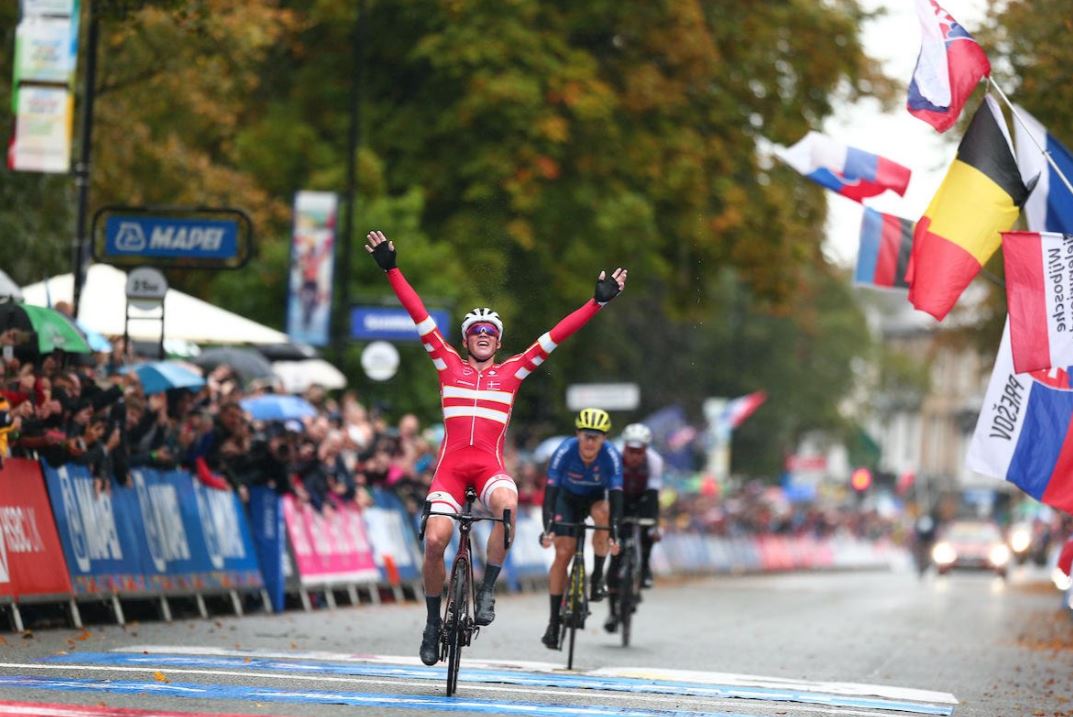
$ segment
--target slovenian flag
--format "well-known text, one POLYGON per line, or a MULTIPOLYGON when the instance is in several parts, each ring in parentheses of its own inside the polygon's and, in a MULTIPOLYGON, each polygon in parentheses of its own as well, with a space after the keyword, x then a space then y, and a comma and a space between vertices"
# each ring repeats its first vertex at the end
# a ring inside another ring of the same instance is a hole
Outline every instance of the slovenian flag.
POLYGON ((859 249, 854 280, 859 284, 890 288, 908 288, 904 278, 910 255, 912 245, 913 221, 879 212, 865 206, 861 225, 859 249))
POLYGON ((905 193, 912 172, 908 168, 885 158, 841 143, 821 133, 810 132, 790 148, 776 148, 776 155, 803 175, 830 190, 857 201, 880 194, 889 189, 901 195, 905 193))
POLYGON ((978 473, 1010 481, 1037 500, 1066 512, 1073 512, 1073 395, 1065 369, 1019 375, 1014 371, 1008 322, 967 456, 967 466, 978 473))
POLYGON ((732 429, 738 427, 766 401, 767 396, 765 391, 759 391, 730 400, 722 413, 721 420, 732 429))
POLYGON ((1019 106, 1017 111, 1025 126, 1021 122, 1015 123, 1015 147, 1017 154, 1017 161, 1022 177, 1026 182, 1037 176, 1039 180, 1024 207, 1028 230, 1042 232, 1046 231, 1073 234, 1073 196, 1039 149, 1045 149, 1067 178, 1073 177, 1073 154, 1052 135, 1033 117, 1019 106))
POLYGON ((917 0, 917 13, 921 24, 922 38, 921 48, 908 92, 907 109, 914 116, 928 123, 941 133, 956 124, 965 104, 982 77, 989 76, 990 66, 987 56, 973 37, 933 0, 917 0))
POLYGON ((1029 232, 1004 232, 1002 241, 1013 363, 1017 373, 1043 370, 1055 366, 1063 367, 1073 364, 1073 235, 1029 232))
POLYGON ((1030 192, 1022 180, 1016 164, 1004 118, 994 99, 988 94, 983 104, 977 109, 959 146, 956 158, 924 214, 916 224, 907 279, 910 285, 909 300, 914 306, 941 321, 955 304, 963 291, 1001 244, 1001 233, 1011 228, 1030 192))

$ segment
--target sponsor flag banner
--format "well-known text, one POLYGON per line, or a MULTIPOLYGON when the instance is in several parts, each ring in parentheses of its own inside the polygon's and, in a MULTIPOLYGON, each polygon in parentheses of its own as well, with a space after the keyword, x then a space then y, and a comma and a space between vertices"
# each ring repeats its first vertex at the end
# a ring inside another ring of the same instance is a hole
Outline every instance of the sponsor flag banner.
POLYGON ((353 506, 343 505, 317 512, 307 503, 300 502, 290 495, 282 497, 284 519, 302 586, 377 582, 379 575, 360 511, 353 506))
POLYGON ((25 459, 7 458, 0 469, 0 595, 15 598, 32 595, 68 595, 72 590, 64 559, 63 551, 53 518, 48 496, 38 462, 25 459))
POLYGON ((73 127, 73 99, 69 91, 63 88, 23 85, 15 93, 15 134, 8 150, 8 165, 11 170, 56 173, 67 173, 70 168, 71 142, 73 127))
POLYGON ((1014 158, 1007 129, 999 107, 992 97, 986 96, 985 101, 976 112, 958 148, 957 155, 926 211, 916 225, 910 262, 906 278, 910 285, 909 300, 917 308, 941 321, 955 304, 964 290, 1001 243, 1000 233, 1011 228, 1030 191, 1021 179, 1014 158))
POLYGON ((1069 387, 1069 377, 1064 369, 1019 375, 1014 370, 1010 336, 1010 326, 1007 322, 985 398, 967 456, 967 467, 982 474, 1010 481, 1037 500, 1066 512, 1073 512, 1073 391, 1069 387))
POLYGON ((776 154, 784 161, 806 177, 832 191, 857 201, 880 194, 889 189, 903 196, 912 172, 906 167, 880 156, 845 145, 819 132, 809 132, 806 136, 788 149, 776 148, 776 154))
POLYGON ((285 605, 287 558, 286 536, 280 497, 274 489, 263 486, 250 486, 249 509, 253 542, 258 558, 264 584, 275 612, 283 612, 285 605))
POLYGON ((139 595, 151 592, 147 587, 134 522, 139 514, 134 488, 113 487, 111 491, 98 494, 94 488, 93 477, 85 466, 66 464, 54 468, 42 460, 41 467, 45 477, 54 518, 75 594, 105 595, 116 594, 139 595))
POLYGON ((1042 232, 1046 231, 1073 234, 1073 196, 1063 182, 1057 171, 1047 161, 1039 147, 1044 148, 1066 177, 1073 178, 1073 152, 1063 145, 1034 118, 1022 108, 1015 107, 1022 121, 1015 123, 1015 145, 1018 165, 1023 179, 1029 181, 1038 176, 1036 185, 1024 206, 1024 211, 1028 230, 1042 232))
POLYGON ((737 428, 765 402, 767 397, 766 392, 759 391, 728 401, 724 409, 722 418, 730 428, 737 428))
POLYGON ((287 334, 296 341, 321 346, 328 344, 334 265, 334 246, 338 199, 334 193, 301 191, 297 193, 295 201, 287 314, 287 334))
POLYGON ((948 13, 935 0, 916 0, 917 14, 921 26, 922 40, 917 62, 908 90, 907 108, 910 114, 928 123, 940 132, 946 131, 956 123, 966 102, 981 79, 990 75, 990 66, 987 56, 973 37, 948 13))
POLYGON ((1053 366, 1064 367, 1073 364, 1073 235, 1052 233, 1006 232, 1002 236, 1012 351, 1015 370, 1018 374, 1046 369, 1053 366))
POLYGON ((854 279, 857 284, 889 288, 908 288, 904 278, 912 246, 913 224, 911 220, 884 213, 865 207, 861 224, 859 249, 854 279))
POLYGON ((134 469, 131 474, 140 519, 134 522, 147 583, 153 589, 167 593, 195 593, 239 589, 256 589, 263 586, 244 512, 233 493, 209 488, 195 481, 189 473, 182 471, 161 472, 149 469, 134 469))

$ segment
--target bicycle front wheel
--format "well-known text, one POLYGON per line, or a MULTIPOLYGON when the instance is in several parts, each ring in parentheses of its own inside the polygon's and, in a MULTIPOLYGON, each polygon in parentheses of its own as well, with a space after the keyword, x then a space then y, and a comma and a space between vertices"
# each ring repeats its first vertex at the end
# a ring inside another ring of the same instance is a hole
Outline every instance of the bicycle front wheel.
POLYGON ((455 560, 449 585, 448 598, 448 635, 447 644, 448 662, 446 695, 449 697, 456 693, 462 647, 465 643, 464 632, 467 628, 469 594, 470 594, 468 561, 463 557, 455 560))
POLYGON ((628 647, 630 643, 632 620, 632 615, 635 608, 638 584, 637 567, 632 550, 628 547, 619 576, 618 585, 618 609, 622 643, 623 647, 628 647))
POLYGON ((587 613, 587 602, 585 592, 585 574, 584 565, 581 559, 575 559, 570 576, 569 603, 569 640, 567 669, 572 669, 576 634, 579 627, 583 626, 587 613))

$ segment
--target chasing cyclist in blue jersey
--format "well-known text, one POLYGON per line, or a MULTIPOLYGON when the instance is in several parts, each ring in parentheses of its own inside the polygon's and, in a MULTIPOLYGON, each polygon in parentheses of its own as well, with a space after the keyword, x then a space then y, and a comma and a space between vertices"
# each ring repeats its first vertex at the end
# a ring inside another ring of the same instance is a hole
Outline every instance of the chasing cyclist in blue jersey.
POLYGON ((601 409, 588 408, 581 411, 576 420, 577 436, 563 441, 550 459, 543 508, 544 533, 540 543, 546 548, 555 545, 555 556, 549 574, 550 621, 542 642, 551 649, 558 649, 559 609, 565 587, 567 568, 574 554, 578 537, 584 538, 583 532, 577 534, 568 524, 583 522, 590 514, 597 525, 611 525, 612 532, 598 531, 593 534, 594 565, 590 583, 590 602, 596 602, 608 595, 603 580, 604 563, 608 554, 618 554, 617 525, 622 514, 623 498, 622 456, 613 445, 605 441, 611 426, 610 416, 601 409))

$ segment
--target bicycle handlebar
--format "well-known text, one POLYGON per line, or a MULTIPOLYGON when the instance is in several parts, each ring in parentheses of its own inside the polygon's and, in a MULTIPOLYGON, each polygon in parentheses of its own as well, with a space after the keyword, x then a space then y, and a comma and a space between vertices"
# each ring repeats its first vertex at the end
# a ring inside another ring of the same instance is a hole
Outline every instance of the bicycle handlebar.
POLYGON ((432 512, 431 503, 426 501, 423 510, 419 533, 419 541, 423 542, 426 530, 427 521, 430 516, 438 516, 447 517, 462 523, 467 524, 483 520, 502 523, 504 527, 504 549, 509 549, 511 542, 511 527, 512 513, 511 509, 504 509, 502 518, 473 514, 468 512, 460 513, 432 512))
POLYGON ((650 527, 655 526, 659 523, 656 519, 624 516, 626 517, 621 518, 619 522, 623 524, 635 524, 641 527, 650 527))

